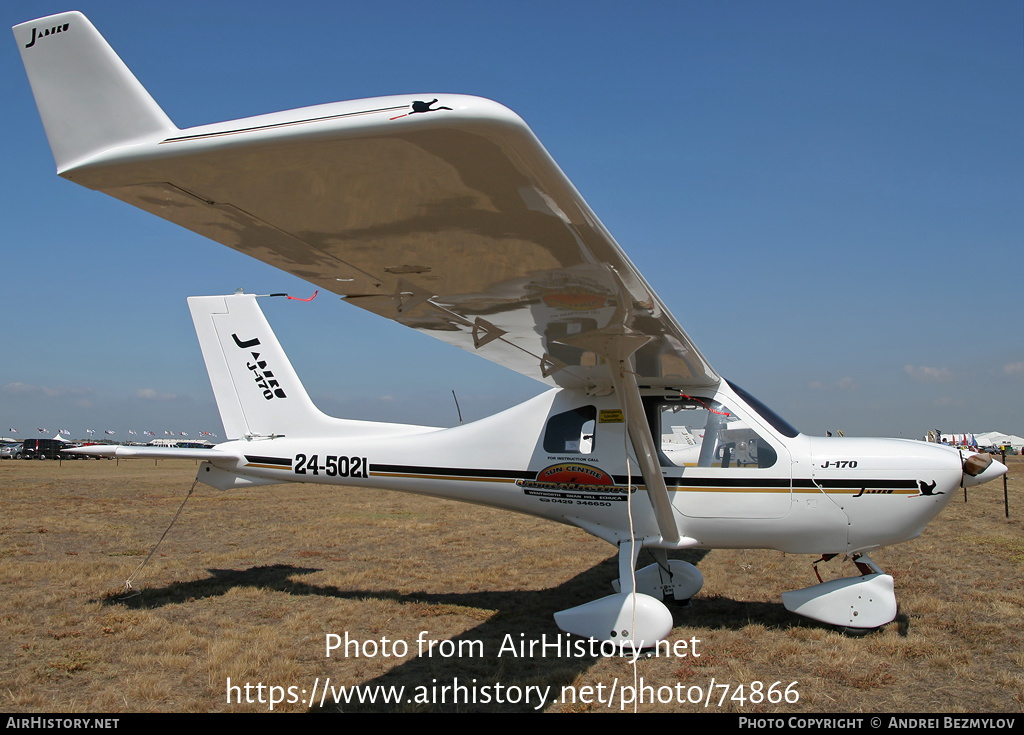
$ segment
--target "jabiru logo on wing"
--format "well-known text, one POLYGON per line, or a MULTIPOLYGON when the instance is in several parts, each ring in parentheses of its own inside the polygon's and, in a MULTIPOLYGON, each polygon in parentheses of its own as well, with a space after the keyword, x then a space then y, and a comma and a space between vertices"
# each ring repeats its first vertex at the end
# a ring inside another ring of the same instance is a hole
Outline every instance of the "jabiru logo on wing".
POLYGON ((65 23, 63 24, 40 30, 35 27, 32 28, 32 37, 29 43, 25 44, 25 48, 31 48, 36 44, 37 40, 48 36, 67 31, 69 27, 70 23, 65 23))

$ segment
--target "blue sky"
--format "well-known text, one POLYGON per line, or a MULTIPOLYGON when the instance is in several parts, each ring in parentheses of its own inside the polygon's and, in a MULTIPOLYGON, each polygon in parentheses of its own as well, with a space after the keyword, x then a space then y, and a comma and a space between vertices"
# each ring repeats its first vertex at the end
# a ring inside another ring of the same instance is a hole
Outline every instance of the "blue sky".
MULTIPOLYGON (((496 99, 525 119, 718 371, 754 393, 805 432, 918 437, 929 429, 1024 433, 1024 311, 1021 307, 1024 222, 1024 8, 1020 2, 647 2, 626 6, 608 2, 386 2, 370 3, 186 2, 77 2, 179 127, 339 100, 398 93, 468 93, 496 99)), ((0 46, 3 139, 0 358, 0 431, 68 428, 78 438, 87 428, 143 431, 222 431, 186 306, 188 295, 245 291, 311 294, 308 284, 126 205, 58 178, 13 39, 0 46)), ((534 395, 542 385, 322 295, 310 303, 264 301, 264 309, 316 403, 332 415, 446 425, 457 422, 450 391, 455 388, 467 420, 481 417, 534 395)), ((0 9, 7 26, 71 8, 57 3, 7 1, 0 9)))

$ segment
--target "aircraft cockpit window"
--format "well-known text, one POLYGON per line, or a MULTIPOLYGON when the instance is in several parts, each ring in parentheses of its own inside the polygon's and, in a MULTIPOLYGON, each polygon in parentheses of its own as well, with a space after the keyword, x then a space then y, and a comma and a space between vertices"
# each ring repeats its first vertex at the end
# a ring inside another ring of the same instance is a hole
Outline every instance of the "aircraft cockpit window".
POLYGON ((660 435, 659 459, 663 466, 713 467, 725 469, 736 468, 766 468, 774 466, 779 457, 771 445, 752 428, 721 403, 708 399, 679 397, 645 401, 656 439, 660 435))
POLYGON ((755 411, 770 424, 773 428, 786 437, 793 438, 799 434, 799 431, 771 409, 745 390, 731 382, 726 381, 733 390, 755 411))
POLYGON ((548 421, 544 437, 543 445, 546 452, 557 454, 569 453, 586 454, 592 453, 594 446, 594 436, 597 414, 595 406, 584 406, 552 416, 548 421))

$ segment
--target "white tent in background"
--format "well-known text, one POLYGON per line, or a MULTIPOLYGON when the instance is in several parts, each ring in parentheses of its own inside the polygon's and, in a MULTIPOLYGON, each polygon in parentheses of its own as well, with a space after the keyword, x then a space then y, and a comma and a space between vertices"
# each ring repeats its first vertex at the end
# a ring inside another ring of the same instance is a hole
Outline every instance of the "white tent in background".
POLYGON ((968 443, 971 441, 972 435, 979 449, 988 446, 999 446, 1008 445, 1012 446, 1014 451, 1020 452, 1024 444, 1024 437, 992 431, 979 433, 963 432, 945 433, 941 434, 941 440, 953 446, 962 446, 965 436, 968 443))
POLYGON ((985 432, 975 435, 979 446, 987 446, 991 445, 998 446, 1011 445, 1019 453, 1024 445, 1024 437, 997 432, 985 432))

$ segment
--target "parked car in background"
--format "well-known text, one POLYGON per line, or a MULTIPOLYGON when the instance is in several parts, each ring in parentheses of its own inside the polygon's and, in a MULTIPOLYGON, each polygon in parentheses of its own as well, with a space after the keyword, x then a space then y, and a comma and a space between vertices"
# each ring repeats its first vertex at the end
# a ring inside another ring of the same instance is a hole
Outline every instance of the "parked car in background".
POLYGON ((20 442, 8 442, 0 446, 0 459, 21 459, 23 452, 22 448, 23 444, 20 442))
POLYGON ((67 455, 60 455, 61 448, 62 449, 74 446, 68 442, 61 441, 56 439, 27 439, 23 442, 22 459, 57 459, 68 458, 67 455))

